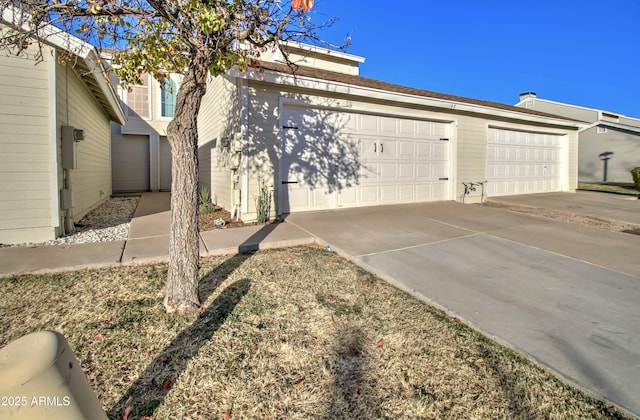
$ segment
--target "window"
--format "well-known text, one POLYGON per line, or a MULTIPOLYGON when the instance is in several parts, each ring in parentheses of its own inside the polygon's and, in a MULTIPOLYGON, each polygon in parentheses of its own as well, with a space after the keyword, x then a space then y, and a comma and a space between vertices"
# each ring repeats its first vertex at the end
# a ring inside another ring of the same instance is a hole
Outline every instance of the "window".
POLYGON ((142 85, 138 85, 132 86, 127 96, 128 117, 135 118, 150 118, 149 99, 149 75, 144 73, 141 77, 142 85))
POLYGON ((176 96, 177 90, 175 82, 169 78, 166 78, 162 84, 161 95, 161 117, 173 117, 175 108, 176 96))

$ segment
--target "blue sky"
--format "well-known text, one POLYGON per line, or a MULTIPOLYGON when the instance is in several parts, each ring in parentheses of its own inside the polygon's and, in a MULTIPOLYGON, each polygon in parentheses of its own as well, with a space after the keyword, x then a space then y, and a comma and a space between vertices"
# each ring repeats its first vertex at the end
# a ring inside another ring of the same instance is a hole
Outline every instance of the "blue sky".
POLYGON ((361 64, 361 75, 403 85, 479 99, 515 104, 521 91, 535 91, 541 98, 602 109, 640 118, 640 0, 581 1, 567 0, 508 1, 496 0, 383 1, 379 0, 317 0, 311 18, 318 22, 332 15, 340 20, 321 35, 329 42, 340 43, 350 32, 352 45, 346 52, 366 57, 365 63, 361 64))

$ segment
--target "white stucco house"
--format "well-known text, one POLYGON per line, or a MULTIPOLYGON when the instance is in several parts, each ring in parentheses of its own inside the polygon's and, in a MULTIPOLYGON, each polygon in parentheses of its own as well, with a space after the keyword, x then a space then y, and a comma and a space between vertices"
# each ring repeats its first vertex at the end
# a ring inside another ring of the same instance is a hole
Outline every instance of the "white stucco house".
MULTIPOLYGON (((246 221, 256 218, 255 200, 262 184, 273 190, 272 216, 294 212, 389 204, 449 200, 473 203, 492 196, 557 191, 574 191, 577 186, 577 144, 579 123, 572 119, 535 110, 401 86, 359 76, 360 67, 365 61, 364 57, 296 43, 288 43, 281 46, 298 66, 293 70, 285 64, 280 50, 263 52, 258 66, 243 72, 235 68, 220 76, 210 78, 199 116, 199 148, 200 184, 209 188, 215 202, 246 221)), ((114 130, 114 172, 130 173, 131 190, 163 190, 162 178, 168 159, 163 158, 162 143, 168 120, 162 122, 163 88, 151 79, 147 85, 134 88, 135 105, 123 91, 123 100, 129 103, 128 124, 114 130), (123 139, 136 137, 140 147, 136 151, 132 144, 122 148, 123 139), (136 119, 133 108, 147 113, 136 119), (122 155, 121 164, 115 161, 122 155)), ((129 189, 118 186, 114 176, 114 189, 129 189)))
MULTIPOLYGON (((84 215, 111 196, 111 169, 110 122, 125 123, 125 116, 94 48, 81 40, 52 28, 44 28, 41 39, 42 57, 37 61, 38 47, 36 42, 18 56, 4 54, 0 56, 0 83, 3 93, 0 97, 0 244, 47 241, 68 232, 84 215)), ((16 29, 10 9, 5 9, 0 24, 3 36, 16 29)))
POLYGON ((520 94, 519 101, 515 106, 564 116, 582 122, 579 132, 578 163, 578 176, 580 181, 615 182, 632 183, 632 178, 630 172, 633 168, 640 166, 640 118, 630 117, 614 112, 554 101, 538 97, 533 91, 520 94))

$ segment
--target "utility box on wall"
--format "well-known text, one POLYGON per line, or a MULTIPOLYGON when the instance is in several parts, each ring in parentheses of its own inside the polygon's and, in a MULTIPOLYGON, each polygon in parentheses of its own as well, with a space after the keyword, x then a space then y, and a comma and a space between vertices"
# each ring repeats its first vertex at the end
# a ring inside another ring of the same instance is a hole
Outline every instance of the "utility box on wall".
POLYGON ((80 141, 84 140, 84 130, 75 129, 73 126, 62 126, 61 129, 62 162, 63 169, 77 169, 77 156, 76 143, 80 141))

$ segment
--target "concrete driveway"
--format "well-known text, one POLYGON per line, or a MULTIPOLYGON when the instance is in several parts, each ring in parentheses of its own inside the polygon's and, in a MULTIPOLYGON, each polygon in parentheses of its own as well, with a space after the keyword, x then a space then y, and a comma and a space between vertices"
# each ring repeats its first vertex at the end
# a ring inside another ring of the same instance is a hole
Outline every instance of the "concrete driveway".
MULTIPOLYGON (((637 385, 640 372, 640 262, 637 256, 640 236, 613 232, 531 217, 501 208, 446 202, 423 204, 400 205, 296 214, 289 216, 288 221, 306 230, 370 271, 461 318, 491 336, 529 355, 574 383, 596 393, 640 417, 640 390, 637 385)), ((573 206, 588 208, 590 195, 564 193, 560 198, 573 206)), ((620 200, 619 207, 631 207, 631 214, 640 214, 640 202, 620 200)))

